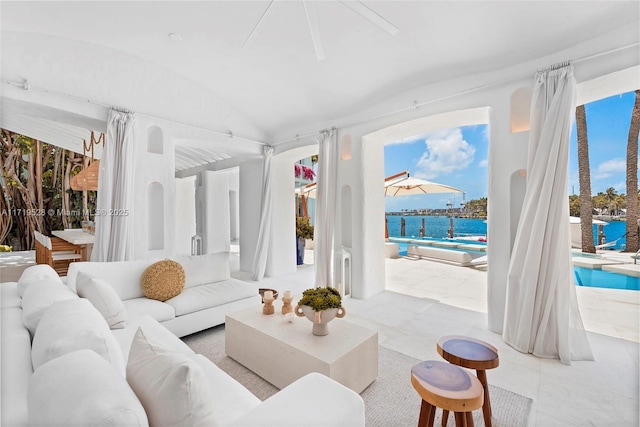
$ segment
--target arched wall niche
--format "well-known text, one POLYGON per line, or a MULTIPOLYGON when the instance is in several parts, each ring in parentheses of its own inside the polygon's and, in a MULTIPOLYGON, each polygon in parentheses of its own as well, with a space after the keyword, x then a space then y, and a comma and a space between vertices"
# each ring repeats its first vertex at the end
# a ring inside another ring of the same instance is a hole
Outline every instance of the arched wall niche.
POLYGON ((151 182, 148 187, 148 213, 147 224, 148 246, 148 250, 160 250, 164 249, 164 187, 158 182, 151 182))
POLYGON ((351 160, 352 156, 352 145, 351 136, 349 135, 345 135, 341 140, 340 152, 340 156, 341 160, 351 160))
POLYGON ((163 154, 164 150, 164 146, 163 133, 159 126, 150 126, 147 130, 147 152, 157 154, 163 154))
POLYGON ((510 129, 512 133, 528 131, 530 127, 530 113, 532 94, 532 89, 529 87, 520 87, 513 92, 510 98, 510 129))

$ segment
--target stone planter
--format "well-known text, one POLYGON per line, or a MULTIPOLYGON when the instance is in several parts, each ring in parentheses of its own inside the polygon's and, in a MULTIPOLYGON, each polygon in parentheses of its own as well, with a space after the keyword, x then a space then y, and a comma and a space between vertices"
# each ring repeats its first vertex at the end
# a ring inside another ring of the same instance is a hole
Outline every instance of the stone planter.
POLYGON ((302 306, 296 306, 294 311, 297 316, 301 317, 305 317, 313 323, 312 334, 319 336, 323 336, 329 334, 328 323, 335 318, 343 318, 346 314, 344 307, 328 309, 316 312, 309 306, 304 305, 302 306))

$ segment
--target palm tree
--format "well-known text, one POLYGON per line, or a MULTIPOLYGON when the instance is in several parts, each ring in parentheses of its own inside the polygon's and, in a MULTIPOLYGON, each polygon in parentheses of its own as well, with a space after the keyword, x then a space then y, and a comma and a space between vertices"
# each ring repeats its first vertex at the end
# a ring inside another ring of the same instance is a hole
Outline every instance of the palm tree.
POLYGON ((606 205, 608 210, 609 215, 612 215, 613 202, 614 202, 618 195, 617 191, 612 187, 610 187, 605 190, 604 196, 606 201, 606 205))
POLYGON ((600 192, 595 196, 593 196, 593 206, 598 210, 598 214, 602 214, 607 205, 607 201, 606 196, 604 193, 600 192))
POLYGON ((580 193, 579 204, 581 223, 582 252, 592 253, 596 252, 594 244, 592 224, 593 220, 592 213, 593 209, 591 195, 589 158, 587 132, 587 127, 585 109, 584 105, 581 105, 576 108, 576 122, 578 155, 579 185, 580 193))
POLYGON ((638 203, 634 203, 633 196, 638 193, 638 139, 640 128, 640 90, 635 90, 635 101, 632 113, 628 137, 626 177, 627 195, 629 195, 627 202, 627 217, 626 228, 627 236, 626 251, 631 252, 636 252, 639 247, 639 239, 638 234, 639 230, 638 223, 638 203))

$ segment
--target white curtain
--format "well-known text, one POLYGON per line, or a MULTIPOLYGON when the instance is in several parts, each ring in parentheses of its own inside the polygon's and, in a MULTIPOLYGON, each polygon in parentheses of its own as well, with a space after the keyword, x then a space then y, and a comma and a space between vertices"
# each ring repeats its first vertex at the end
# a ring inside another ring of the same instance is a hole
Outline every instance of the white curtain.
POLYGON ((267 264, 272 214, 272 168, 273 148, 265 145, 263 155, 262 197, 258 238, 252 266, 253 280, 261 280, 264 276, 267 264))
POLYGON ((572 120, 575 109, 575 95, 576 85, 571 65, 554 69, 541 71, 536 74, 532 101, 526 189, 520 222, 518 227, 509 269, 503 335, 504 341, 519 351, 546 358, 559 358, 562 363, 570 364, 572 360, 594 360, 582 323, 578 308, 571 257, 569 226, 568 197, 568 170, 569 138, 572 120))
POLYGON ((318 178, 316 192, 316 210, 314 228, 314 247, 315 287, 334 287, 334 241, 336 217, 337 179, 338 152, 337 145, 337 129, 321 132, 318 141, 319 145, 318 178))
POLYGON ((136 118, 133 112, 112 109, 109 114, 107 128, 106 140, 100 164, 95 222, 96 222, 95 240, 91 257, 91 261, 121 261, 133 259, 133 205, 135 146, 138 140, 136 118))

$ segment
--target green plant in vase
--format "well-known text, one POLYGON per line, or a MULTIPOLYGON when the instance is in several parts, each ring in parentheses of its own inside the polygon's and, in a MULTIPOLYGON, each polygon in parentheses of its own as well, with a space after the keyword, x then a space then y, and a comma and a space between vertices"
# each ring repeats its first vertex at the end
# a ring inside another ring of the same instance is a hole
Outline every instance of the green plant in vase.
POLYGON ((322 336, 328 334, 328 322, 332 320, 336 317, 341 318, 347 313, 342 305, 342 299, 338 289, 331 287, 319 287, 305 290, 294 311, 298 317, 306 317, 313 322, 312 334, 322 336))
POLYGON ((302 265, 304 262, 305 239, 313 239, 314 235, 314 226, 310 222, 310 218, 298 216, 296 219, 296 237, 297 259, 297 265, 302 265))

